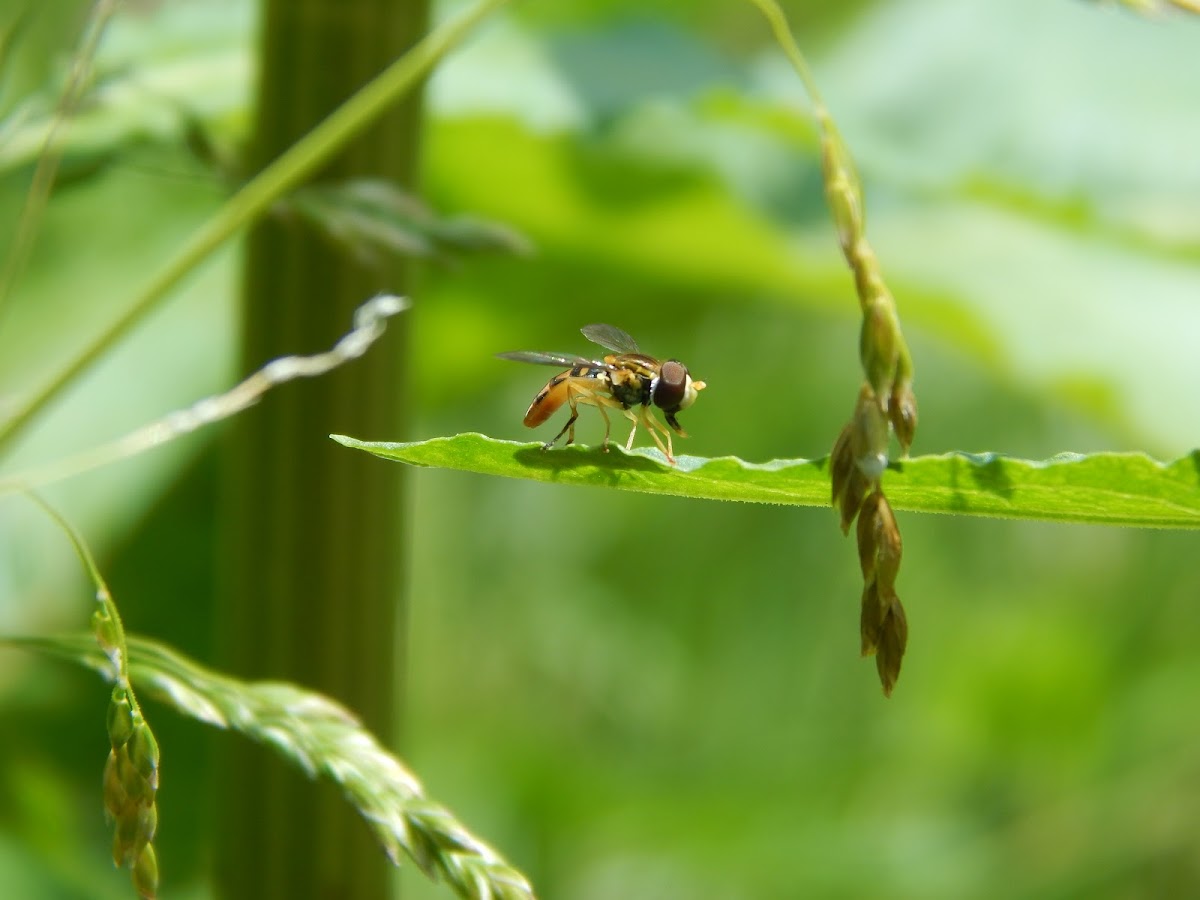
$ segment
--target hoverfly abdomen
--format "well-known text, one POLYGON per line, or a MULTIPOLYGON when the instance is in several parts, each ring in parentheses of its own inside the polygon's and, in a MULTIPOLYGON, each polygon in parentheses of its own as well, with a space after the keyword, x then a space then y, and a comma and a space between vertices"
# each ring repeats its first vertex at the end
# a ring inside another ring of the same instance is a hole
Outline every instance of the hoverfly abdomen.
POLYGON ((587 379, 606 379, 608 374, 605 370, 591 365, 577 365, 553 378, 537 394, 527 410, 523 422, 526 427, 535 427, 543 423, 566 402, 570 399, 572 385, 587 379))

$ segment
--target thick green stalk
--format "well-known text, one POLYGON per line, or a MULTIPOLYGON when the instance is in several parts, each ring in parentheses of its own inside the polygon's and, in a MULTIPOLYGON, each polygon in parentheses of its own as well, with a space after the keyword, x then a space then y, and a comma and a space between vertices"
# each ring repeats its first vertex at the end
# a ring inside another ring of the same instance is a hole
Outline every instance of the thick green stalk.
MULTIPOLYGON (((313 382, 284 387, 241 416, 231 440, 224 524, 226 580, 220 622, 224 669, 239 677, 291 680, 327 693, 354 710, 383 741, 395 741, 401 592, 404 541, 399 473, 354 458, 326 437, 343 426, 378 435, 403 434, 405 326, 400 320, 365 358, 313 382)), ((373 900, 387 895, 390 876, 385 856, 341 796, 303 781, 258 747, 235 745, 218 773, 218 880, 223 898, 373 900)), ((264 18, 260 93, 251 164, 265 166, 417 40, 426 28, 426 0, 268 0, 264 18)), ((245 264, 242 366, 248 372, 274 356, 324 347, 340 334, 355 307, 375 292, 404 290, 402 274, 394 264, 368 268, 299 222, 267 218, 250 233, 245 264)), ((383 117, 315 175, 317 179, 388 178, 412 186, 419 106, 410 102, 383 117)))

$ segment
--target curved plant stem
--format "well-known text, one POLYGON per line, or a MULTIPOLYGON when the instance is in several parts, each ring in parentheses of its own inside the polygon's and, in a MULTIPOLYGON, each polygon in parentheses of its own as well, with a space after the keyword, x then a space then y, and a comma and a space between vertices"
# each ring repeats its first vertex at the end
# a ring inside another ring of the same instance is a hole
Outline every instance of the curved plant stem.
POLYGON ((138 428, 122 437, 70 456, 0 479, 0 496, 37 489, 161 446, 177 438, 241 412, 256 403, 271 389, 295 379, 317 377, 361 357, 384 332, 387 319, 409 308, 410 300, 383 293, 372 298, 356 309, 353 329, 326 352, 305 356, 292 355, 275 358, 226 392, 201 399, 185 409, 177 410, 138 428))
MULTIPOLYGON (((97 601, 104 612, 112 621, 111 632, 112 649, 103 648, 112 668, 111 680, 119 687, 129 690, 130 686, 127 645, 123 622, 106 583, 87 545, 76 529, 52 506, 39 495, 31 491, 25 495, 43 510, 61 529, 70 541, 95 588, 97 601)), ((130 702, 136 714, 141 715, 140 707, 130 689, 130 702)))
POLYGON ((304 180, 380 116, 390 105, 408 93, 430 69, 463 41, 470 31, 485 17, 505 5, 510 0, 479 0, 460 16, 439 26, 349 99, 243 187, 193 235, 177 255, 166 263, 143 289, 129 309, 100 334, 43 387, 35 392, 0 428, 0 454, 45 407, 148 314, 169 291, 243 227, 264 213, 272 203, 304 180))
POLYGON ((804 57, 796 44, 783 11, 774 0, 748 0, 758 7, 768 22, 777 42, 788 57, 804 86, 815 108, 823 112, 824 106, 814 78, 804 57))
MULTIPOLYGON (((25 266, 61 160, 60 133, 78 106, 88 82, 88 78, 98 45, 108 23, 116 12, 120 0, 96 0, 87 21, 79 48, 75 54, 69 78, 49 127, 19 219, 17 234, 5 258, 0 277, 0 315, 4 310, 11 293, 25 266)), ((0 55, 6 49, 0 45, 0 55)))

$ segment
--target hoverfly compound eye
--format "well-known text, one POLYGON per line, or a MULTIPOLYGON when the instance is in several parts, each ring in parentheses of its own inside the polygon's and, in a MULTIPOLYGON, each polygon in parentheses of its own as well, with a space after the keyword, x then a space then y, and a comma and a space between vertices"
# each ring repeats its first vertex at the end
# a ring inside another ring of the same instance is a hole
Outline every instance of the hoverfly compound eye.
POLYGON ((654 404, 665 411, 674 412, 687 407, 694 398, 694 392, 691 388, 691 381, 687 368, 677 360, 669 360, 663 363, 658 376, 653 382, 652 397, 654 404))

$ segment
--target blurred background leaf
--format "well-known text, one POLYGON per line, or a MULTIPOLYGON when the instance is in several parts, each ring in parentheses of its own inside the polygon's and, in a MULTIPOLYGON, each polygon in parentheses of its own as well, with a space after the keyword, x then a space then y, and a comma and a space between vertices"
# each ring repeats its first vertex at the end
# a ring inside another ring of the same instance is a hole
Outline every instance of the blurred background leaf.
MULTIPOLYGON (((885 703, 869 663, 856 660, 858 568, 832 513, 581 490, 425 470, 415 480, 406 757, 430 788, 527 874, 545 897, 650 898, 1185 896, 1200 890, 1199 723, 1184 712, 1199 691, 1196 535, 906 514, 903 591, 914 636, 901 687, 885 703)), ((544 374, 493 359, 497 350, 568 348, 583 323, 608 320, 632 332, 651 354, 680 357, 710 386, 688 420, 687 454, 765 459, 826 454, 857 386, 857 309, 823 205, 814 142, 800 91, 748 3, 519 3, 437 73, 430 88, 421 201, 439 214, 504 223, 535 245, 534 257, 474 256, 424 273, 412 319, 414 432, 419 438, 475 430, 509 439, 549 438, 519 424, 544 374)), ((1147 19, 1085 2, 906 0, 784 4, 867 186, 869 232, 897 299, 916 366, 923 418, 916 453, 990 450, 1036 459, 1062 451, 1140 450, 1175 459, 1196 447, 1200 258, 1196 19, 1147 19)), ((79 124, 78 171, 53 197, 27 274, 0 321, 0 404, 30 389, 123 306, 138 282, 220 203, 225 185, 185 144, 194 119, 227 148, 242 139, 254 10, 238 0, 127 5, 101 52, 101 83, 172 84, 79 124)), ((7 653, 0 657, 0 881, 33 898, 127 896, 95 807, 102 687, 7 653)), ((60 487, 52 498, 93 539, 130 627, 210 659, 215 467, 202 436, 60 487)), ((229 253, 206 268, 31 432, 6 470, 115 436, 232 380, 229 253)), ((0 626, 10 634, 80 624, 90 600, 56 534, 11 502, 0 507, 0 626)), ((198 728, 150 710, 170 769, 160 795, 162 865, 171 897, 207 897, 206 745, 198 728)), ((6 136, 32 129, 60 83, 82 4, 63 17, 40 16, 5 73, 6 136)), ((0 245, 5 247, 31 159, 3 140, 0 245)), ((405 874, 406 897, 446 896, 405 874)), ((603 425, 585 415, 578 438, 596 444, 603 425)))
POLYGON ((330 240, 368 264, 376 265, 389 255, 410 256, 446 263, 458 255, 473 253, 500 253, 529 254, 532 248, 522 236, 498 223, 485 221, 468 216, 440 218, 415 196, 386 181, 373 179, 358 179, 346 182, 308 185, 297 190, 276 205, 283 215, 294 215, 316 228, 330 240))

